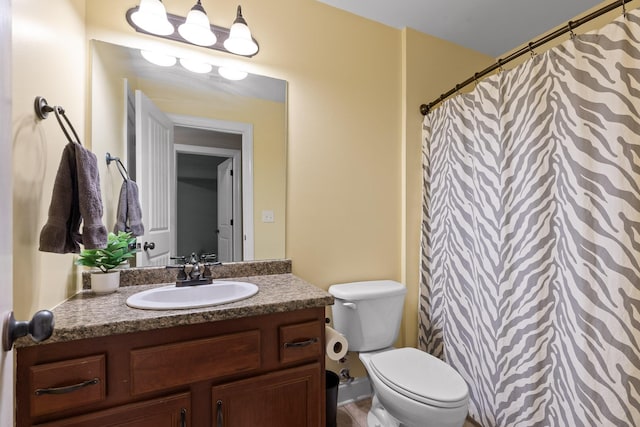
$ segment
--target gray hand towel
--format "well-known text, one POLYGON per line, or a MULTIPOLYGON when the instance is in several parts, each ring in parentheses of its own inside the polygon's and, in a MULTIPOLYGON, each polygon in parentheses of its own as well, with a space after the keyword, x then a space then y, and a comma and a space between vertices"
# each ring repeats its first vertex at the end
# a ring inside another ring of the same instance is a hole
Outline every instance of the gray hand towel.
POLYGON ((44 252, 63 253, 80 253, 77 231, 81 220, 79 212, 75 150, 77 144, 70 143, 65 146, 55 180, 48 215, 48 219, 40 234, 40 243, 39 250, 44 252))
POLYGON ((76 162, 78 178, 79 208, 83 221, 81 242, 86 249, 106 248, 108 237, 108 233, 106 228, 102 222, 103 209, 97 160, 94 154, 80 145, 76 145, 76 162))
POLYGON ((102 204, 97 163, 95 155, 76 143, 69 143, 65 146, 54 184, 47 222, 41 231, 39 250, 44 252, 63 253, 80 253, 79 243, 84 244, 85 248, 102 248, 106 246, 107 240, 107 232, 102 222, 102 204), (83 221, 83 236, 79 232, 81 221, 83 221))
POLYGON ((127 214, 128 210, 127 205, 127 180, 124 180, 121 187, 118 202, 116 216, 116 222, 113 231, 116 235, 120 232, 128 232, 127 219, 127 214))
POLYGON ((133 237, 144 235, 144 226, 142 222, 142 214, 140 205, 137 185, 134 181, 127 179, 122 183, 117 210, 117 220, 114 229, 114 233, 118 233, 119 231, 130 232, 133 237))

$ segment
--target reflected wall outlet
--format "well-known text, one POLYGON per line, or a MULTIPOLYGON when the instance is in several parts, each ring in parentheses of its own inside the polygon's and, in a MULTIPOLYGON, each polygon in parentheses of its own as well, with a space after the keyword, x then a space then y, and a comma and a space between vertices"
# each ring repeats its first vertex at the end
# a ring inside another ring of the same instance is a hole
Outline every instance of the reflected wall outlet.
POLYGON ((274 211, 270 210, 263 210, 262 213, 262 222, 265 223, 273 223, 274 221, 274 211))

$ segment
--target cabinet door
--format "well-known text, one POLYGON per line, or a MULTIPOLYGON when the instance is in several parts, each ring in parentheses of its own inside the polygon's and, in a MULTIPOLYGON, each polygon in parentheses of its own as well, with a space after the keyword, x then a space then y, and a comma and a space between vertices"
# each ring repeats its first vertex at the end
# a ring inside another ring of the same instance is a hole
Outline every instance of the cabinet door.
POLYGON ((219 427, 313 427, 324 426, 324 392, 321 380, 321 368, 319 362, 297 368, 288 369, 244 380, 212 387, 212 426, 219 427))
POLYGON ((191 425, 190 418, 190 393, 184 393, 165 397, 121 406, 88 414, 39 425, 36 427, 145 427, 186 427, 191 425))

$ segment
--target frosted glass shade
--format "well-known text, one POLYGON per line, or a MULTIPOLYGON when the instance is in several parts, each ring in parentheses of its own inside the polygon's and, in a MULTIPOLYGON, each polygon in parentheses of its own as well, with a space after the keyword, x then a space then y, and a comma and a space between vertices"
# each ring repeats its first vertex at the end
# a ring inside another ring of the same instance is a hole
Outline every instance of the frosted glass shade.
POLYGON ((192 72, 201 74, 205 74, 210 72, 213 68, 211 64, 190 59, 185 58, 181 58, 180 63, 184 68, 192 72))
POLYGON ((143 58, 152 63, 159 66, 167 67, 172 66, 176 63, 177 59, 175 57, 168 55, 156 52, 144 50, 141 50, 141 54, 143 58))
POLYGON ((185 22, 178 27, 179 34, 186 40, 194 44, 201 46, 210 46, 216 43, 217 39, 215 35, 211 30, 209 19, 199 1, 193 8, 192 8, 188 14, 185 22))
POLYGON ((239 55, 243 55, 247 56, 255 54, 258 50, 257 44, 253 41, 250 29, 247 24, 242 15, 240 6, 238 6, 236 19, 230 29, 229 36, 224 42, 224 46, 228 51, 239 55))
POLYGON ((138 10, 131 15, 131 19, 136 26, 147 32, 158 35, 169 35, 173 33, 175 29, 167 19, 166 10, 164 6, 160 0, 141 0, 138 10))
POLYGON ((248 73, 245 71, 235 69, 227 67, 219 67, 218 71, 219 75, 229 80, 242 80, 248 76, 248 73))

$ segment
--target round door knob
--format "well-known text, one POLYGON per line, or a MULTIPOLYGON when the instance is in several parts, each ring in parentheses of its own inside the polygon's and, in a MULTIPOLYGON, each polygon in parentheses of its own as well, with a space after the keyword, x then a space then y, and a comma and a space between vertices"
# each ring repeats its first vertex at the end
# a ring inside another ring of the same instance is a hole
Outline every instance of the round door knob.
POLYGON ((143 246, 144 251, 151 250, 155 249, 155 243, 153 242, 145 242, 143 246))
POLYGON ((33 318, 29 322, 25 321, 16 321, 13 312, 10 312, 5 319, 4 324, 4 330, 2 340, 3 349, 7 352, 11 350, 16 339, 23 336, 30 335, 35 342, 40 342, 46 340, 52 335, 54 328, 54 316, 52 312, 47 310, 41 310, 34 314, 33 318))

